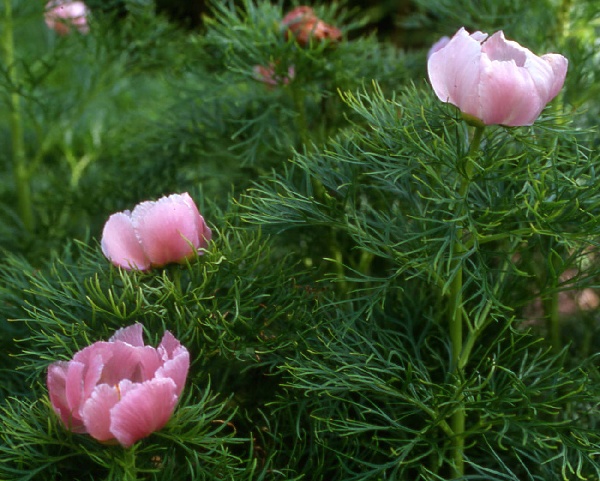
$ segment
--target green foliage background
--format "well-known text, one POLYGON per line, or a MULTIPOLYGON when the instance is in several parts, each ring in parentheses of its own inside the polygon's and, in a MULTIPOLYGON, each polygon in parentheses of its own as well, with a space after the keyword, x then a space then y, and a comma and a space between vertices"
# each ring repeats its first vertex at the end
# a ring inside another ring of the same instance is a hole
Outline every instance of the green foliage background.
POLYGON ((0 206, 0 480, 223 480, 599 480, 597 312, 577 302, 583 292, 595 292, 600 274, 597 259, 600 201, 598 179, 599 12, 595 2, 433 0, 315 3, 318 15, 344 32, 340 44, 314 43, 305 49, 284 38, 278 23, 294 3, 255 1, 193 3, 140 0, 91 1, 90 34, 58 36, 43 25, 43 2, 4 0, 2 16, 12 7, 16 62, 2 65, 0 79, 0 206), (148 344, 156 345, 167 328, 189 349, 193 361, 184 394, 168 426, 127 450, 67 432, 52 411, 45 384, 47 366, 134 322, 143 323, 148 344), (560 52, 570 60, 565 89, 532 127, 485 129, 466 195, 459 195, 470 158, 471 133, 454 107, 438 102, 427 82, 426 55, 430 44, 462 27, 491 33, 499 29, 536 53, 560 52), (98 245, 108 215, 162 195, 188 191, 214 232, 209 251, 188 263, 142 273, 110 267, 98 245), (20 98, 35 225, 29 228, 18 215, 9 111, 13 94, 20 98), (466 343, 459 373, 452 365, 448 307, 459 271, 466 343), (464 475, 456 476, 451 420, 458 411, 466 415, 464 475), (294 80, 274 88, 255 79, 254 66, 274 64, 281 75, 294 67, 294 80))

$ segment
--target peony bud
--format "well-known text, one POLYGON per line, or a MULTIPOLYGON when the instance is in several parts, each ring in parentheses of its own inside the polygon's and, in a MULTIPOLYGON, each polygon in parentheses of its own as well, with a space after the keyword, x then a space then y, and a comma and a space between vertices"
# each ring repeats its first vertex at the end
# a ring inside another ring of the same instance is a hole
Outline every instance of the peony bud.
POLYGON ((312 8, 307 6, 299 6, 292 10, 282 19, 281 26, 285 32, 286 38, 294 37, 299 44, 306 47, 310 42, 311 38, 317 41, 330 40, 328 41, 337 42, 341 40, 342 35, 341 31, 337 28, 327 24, 317 17, 312 8))
POLYGON ((144 345, 142 324, 136 324, 119 330, 107 342, 99 341, 76 353, 72 360, 55 362, 48 367, 47 384, 51 405, 68 430, 77 433, 85 433, 102 442, 117 442, 126 447, 162 428, 170 419, 183 389, 190 364, 189 353, 170 332, 166 331, 159 346, 155 348, 144 345))
POLYGON ((428 61, 428 70, 430 82, 439 99, 457 106, 467 116, 473 117, 486 125, 497 124, 512 126, 532 125, 544 108, 559 92, 564 83, 568 65, 567 59, 560 54, 547 54, 539 57, 517 43, 505 39, 503 32, 499 31, 488 38, 487 34, 476 32, 471 35, 462 27, 446 44, 431 52, 428 61))
POLYGON ((50 29, 54 30, 60 35, 65 35, 70 33, 72 27, 76 28, 81 33, 86 35, 89 31, 89 27, 87 23, 87 18, 89 11, 85 3, 81 1, 59 0, 52 0, 46 4, 46 8, 44 16, 46 24, 50 29))
POLYGON ((253 71, 253 78, 271 86, 275 86, 283 84, 286 85, 295 77, 295 70, 293 66, 289 66, 287 75, 276 74, 276 64, 272 63, 267 67, 259 65, 254 66, 253 71))
POLYGON ((114 265, 129 269, 147 270, 151 267, 157 267, 172 263, 179 263, 191 258, 206 247, 211 238, 211 232, 188 193, 166 196, 155 202, 148 201, 138 204, 132 212, 126 211, 111 215, 104 226, 101 243, 103 253, 114 265))

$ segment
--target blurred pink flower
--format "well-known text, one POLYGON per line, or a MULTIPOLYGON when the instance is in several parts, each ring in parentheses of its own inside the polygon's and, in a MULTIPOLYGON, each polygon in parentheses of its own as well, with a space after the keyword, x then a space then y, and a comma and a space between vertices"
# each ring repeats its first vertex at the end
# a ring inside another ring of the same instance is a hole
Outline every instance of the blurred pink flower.
POLYGON ((281 23, 281 27, 285 32, 286 38, 293 36, 301 46, 309 45, 311 37, 317 41, 328 40, 332 42, 337 42, 341 40, 342 34, 339 29, 324 22, 318 18, 311 7, 307 6, 298 6, 284 16, 281 23))
POLYGON ((281 85, 282 84, 286 85, 295 77, 295 70, 293 66, 288 67, 287 75, 281 75, 276 72, 277 64, 273 63, 266 67, 259 65, 254 66, 253 71, 253 78, 266 84, 273 86, 281 85))
POLYGON ((568 65, 567 59, 560 54, 547 54, 540 57, 513 41, 506 40, 502 31, 497 32, 488 38, 487 34, 476 32, 471 35, 462 27, 447 43, 431 53, 428 62, 429 79, 435 92, 439 99, 457 106, 465 114, 475 118, 487 125, 498 124, 509 126, 531 125, 538 117, 548 102, 558 94, 564 83, 568 65))
POLYGON ((99 341, 77 352, 71 361, 58 361, 48 367, 47 384, 51 405, 68 430, 77 433, 85 433, 102 442, 117 442, 126 447, 162 428, 167 423, 173 412, 183 389, 189 368, 189 353, 171 333, 166 331, 158 348, 144 345, 142 324, 136 324, 119 330, 106 342, 99 341))
POLYGON ((156 201, 146 201, 137 205, 132 212, 128 210, 111 215, 104 226, 101 243, 103 254, 115 265, 127 269, 147 270, 152 267, 158 267, 170 263, 179 263, 194 256, 207 246, 212 234, 189 193, 169 195, 156 201))
POLYGON ((48 27, 54 30, 60 35, 65 35, 70 33, 72 27, 76 28, 81 33, 86 35, 89 31, 89 27, 87 23, 87 18, 89 10, 83 1, 60 0, 52 0, 46 4, 45 17, 45 21, 48 27))

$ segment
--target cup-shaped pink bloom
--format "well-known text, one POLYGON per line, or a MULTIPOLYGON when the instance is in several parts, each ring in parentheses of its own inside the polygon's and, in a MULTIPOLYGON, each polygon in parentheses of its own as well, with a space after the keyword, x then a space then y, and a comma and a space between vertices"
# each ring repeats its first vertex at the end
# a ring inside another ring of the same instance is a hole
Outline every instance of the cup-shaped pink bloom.
POLYGON ((530 125, 537 119, 544 108, 560 91, 564 83, 568 66, 568 60, 560 54, 545 54, 540 57, 513 41, 506 40, 502 31, 496 32, 491 36, 477 31, 471 35, 462 27, 449 41, 431 53, 428 60, 428 73, 431 84, 439 99, 457 106, 466 115, 477 119, 485 125, 499 124, 509 126, 519 126, 530 125))
POLYGON ((106 342, 97 342, 76 353, 71 361, 61 361, 51 364, 48 369, 47 382, 51 404, 67 429, 77 433, 85 433, 102 442, 117 442, 126 447, 162 428, 171 417, 184 386, 190 364, 189 353, 171 333, 166 331, 158 348, 144 345, 142 324, 135 324, 119 330, 106 342))
POLYGON ((157 267, 172 263, 179 263, 194 256, 208 246, 212 234, 198 210, 196 205, 188 193, 167 196, 155 201, 146 201, 139 204, 131 211, 120 212, 111 215, 104 226, 101 243, 102 252, 114 265, 129 269, 147 270, 152 267, 157 267))
POLYGON ((266 84, 271 86, 286 85, 295 77, 295 70, 293 66, 288 67, 287 74, 282 75, 277 72, 277 63, 271 63, 268 67, 257 65, 253 67, 253 78, 266 84))
POLYGON ((281 22, 281 26, 284 31, 287 38, 294 37, 300 45, 305 46, 309 44, 311 39, 318 41, 328 40, 332 42, 337 42, 341 40, 342 34, 339 29, 324 22, 317 16, 312 8, 308 6, 300 6, 295 8, 285 15, 281 22))
POLYGON ((54 30, 60 35, 67 35, 73 28, 77 29, 80 33, 85 34, 89 32, 89 27, 87 22, 87 18, 89 11, 85 3, 81 1, 59 0, 52 0, 46 4, 46 8, 44 16, 46 24, 49 28, 54 30))

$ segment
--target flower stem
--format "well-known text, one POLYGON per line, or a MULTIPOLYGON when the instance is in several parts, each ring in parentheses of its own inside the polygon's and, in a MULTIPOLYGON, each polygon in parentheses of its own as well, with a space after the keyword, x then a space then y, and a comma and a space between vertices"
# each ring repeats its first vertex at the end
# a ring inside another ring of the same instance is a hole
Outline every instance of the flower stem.
MULTIPOLYGON (((451 345, 451 369, 454 373, 456 378, 456 390, 462 389, 463 369, 466 362, 462 359, 463 345, 463 275, 462 258, 466 250, 464 243, 464 226, 461 221, 457 229, 452 251, 452 271, 454 275, 449 288, 449 333, 451 345)), ((458 398, 460 404, 452 415, 450 423, 453 432, 452 445, 452 457, 453 462, 451 467, 453 478, 460 479, 464 474, 464 453, 466 413, 462 404, 462 394, 458 398)), ((479 149, 484 129, 483 127, 475 127, 475 131, 471 142, 458 192, 460 207, 456 214, 459 218, 466 212, 468 189, 471 182, 474 166, 473 158, 479 149)))
POLYGON ((549 259, 548 264, 551 268, 552 276, 551 280, 553 289, 550 298, 545 302, 544 306, 551 345, 554 352, 558 353, 562 348, 562 342, 561 327, 559 307, 559 290, 558 286, 560 281, 559 276, 561 259, 560 258, 560 254, 552 249, 550 249, 549 259))
MULTIPOLYGON (((300 136, 300 140, 306 150, 312 141, 309 132, 305 104, 305 100, 303 92, 299 86, 293 84, 292 89, 292 94, 297 116, 297 128, 300 136)), ((337 281, 338 291, 343 295, 347 290, 347 283, 345 279, 344 259, 342 251, 337 240, 335 228, 331 228, 329 232, 328 241, 330 255, 334 263, 335 273, 337 281)), ((322 182, 312 174, 310 179, 314 197, 318 202, 325 205, 329 205, 331 198, 328 194, 322 182)))
POLYGON ((553 292, 549 302, 548 325, 549 323, 550 338, 553 351, 557 353, 561 351, 562 345, 560 320, 559 313, 559 296, 558 292, 553 292))
POLYGON ((297 121, 296 124, 300 138, 301 143, 307 146, 310 141, 306 112, 304 95, 300 87, 293 85, 292 88, 292 94, 294 105, 296 111, 297 117, 296 116, 297 121))
POLYGON ((572 0, 562 0, 557 17, 558 31, 559 40, 564 41, 570 34, 570 17, 572 5, 572 0))
POLYGON ((136 451, 135 449, 136 445, 134 445, 129 448, 123 450, 123 461, 122 465, 123 469, 123 481, 138 481, 138 472, 136 464, 136 451))
POLYGON ((27 231, 32 232, 34 228, 34 220, 31 196, 30 175, 26 163, 24 135, 22 118, 20 93, 18 92, 19 78, 15 58, 12 4, 12 0, 4 0, 4 9, 5 13, 3 30, 2 45, 4 53, 4 59, 7 70, 7 76, 13 90, 10 96, 9 106, 10 110, 9 122, 11 134, 11 139, 13 163, 13 173, 17 194, 17 207, 19 216, 24 227, 27 231))

